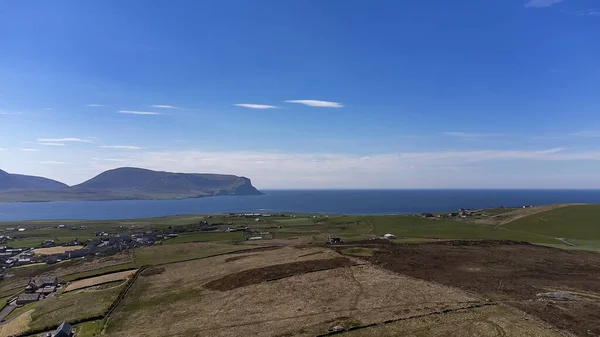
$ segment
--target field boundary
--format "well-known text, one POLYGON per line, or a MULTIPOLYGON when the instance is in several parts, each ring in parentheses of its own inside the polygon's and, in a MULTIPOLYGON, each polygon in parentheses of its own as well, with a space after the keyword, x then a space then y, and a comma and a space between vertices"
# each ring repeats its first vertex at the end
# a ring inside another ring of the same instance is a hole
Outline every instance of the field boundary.
POLYGON ((243 249, 222 253, 212 255, 181 260, 176 261, 157 264, 151 265, 143 265, 139 268, 147 267, 156 266, 161 266, 173 264, 178 263, 187 262, 220 256, 237 254, 244 253, 248 252, 248 253, 256 251, 269 250, 279 249, 285 247, 282 245, 270 245, 272 246, 254 247, 256 248, 243 249))
MULTIPOLYGON (((94 277, 103 276, 105 275, 114 273, 119 272, 131 270, 138 269, 137 267, 133 266, 130 268, 123 269, 121 270, 111 271, 101 272, 103 273, 96 274, 89 276, 83 276, 68 280, 67 282, 72 282, 81 280, 94 277)), ((79 273, 74 273, 61 276, 58 278, 64 280, 64 277, 69 277, 67 276, 79 274, 85 272, 81 272, 79 273)), ((115 265, 113 266, 118 266, 130 264, 131 263, 125 263, 123 264, 115 265)), ((107 266, 110 267, 114 267, 112 266, 107 266)))
POLYGON ((483 303, 465 307, 453 309, 445 309, 428 313, 406 317, 387 320, 382 322, 368 324, 360 326, 350 327, 342 330, 336 331, 331 331, 321 334, 317 335, 317 337, 325 337, 340 334, 347 332, 352 331, 363 329, 371 327, 380 326, 392 323, 431 316, 438 315, 447 314, 445 313, 455 312, 474 309, 489 306, 496 306, 501 305, 497 302, 492 302, 488 303, 483 303))

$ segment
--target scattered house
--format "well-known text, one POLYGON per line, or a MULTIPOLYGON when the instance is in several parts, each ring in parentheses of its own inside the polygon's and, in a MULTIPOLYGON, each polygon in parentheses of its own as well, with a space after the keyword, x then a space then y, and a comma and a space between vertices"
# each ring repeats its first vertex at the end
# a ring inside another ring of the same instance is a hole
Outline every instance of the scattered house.
POLYGON ((53 337, 69 337, 73 336, 72 327, 69 323, 65 322, 62 322, 52 336, 53 337))
POLYGON ((457 212, 451 212, 453 213, 449 213, 448 216, 449 217, 458 217, 459 215, 459 213, 457 212))
POLYGON ((15 228, 6 228, 6 231, 15 231, 15 228))
POLYGON ((39 293, 25 293, 27 294, 22 294, 18 295, 16 302, 17 305, 24 305, 30 303, 39 301, 41 296, 39 293))
POLYGON ((341 238, 339 236, 335 235, 328 235, 328 241, 327 239, 328 244, 332 244, 341 243, 343 242, 341 238))
POLYGON ((431 218, 435 216, 431 213, 421 213, 421 216, 425 218, 431 218))
POLYGON ((384 237, 386 239, 393 240, 391 239, 396 239, 396 236, 392 234, 385 234, 384 237))
POLYGON ((249 240, 261 240, 264 238, 259 236, 258 236, 256 237, 251 237, 247 239, 249 240))
POLYGON ((47 287, 55 287, 58 285, 58 281, 56 276, 38 276, 31 278, 28 285, 26 286, 25 291, 29 293, 32 293, 37 291, 40 289, 47 287))
POLYGON ((57 227, 59 228, 65 228, 67 227, 63 224, 62 224, 57 227))
POLYGON ((22 232, 26 231, 26 228, 18 228, 19 233, 20 232, 22 232))

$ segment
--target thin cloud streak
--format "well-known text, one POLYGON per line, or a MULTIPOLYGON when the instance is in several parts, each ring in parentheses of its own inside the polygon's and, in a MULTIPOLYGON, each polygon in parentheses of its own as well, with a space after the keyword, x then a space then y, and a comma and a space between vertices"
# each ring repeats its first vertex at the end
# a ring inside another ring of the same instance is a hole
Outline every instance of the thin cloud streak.
POLYGON ((168 105, 151 105, 149 106, 153 108, 166 109, 181 109, 180 107, 168 105))
POLYGON ((40 149, 28 148, 22 148, 19 150, 26 152, 38 152, 39 150, 40 149))
POLYGON ((315 107, 336 108, 340 108, 344 107, 341 103, 335 102, 326 101, 312 100, 287 100, 283 102, 289 103, 293 103, 302 104, 308 106, 315 107))
POLYGON ((50 146, 66 146, 66 144, 62 143, 47 143, 41 142, 36 144, 39 144, 37 145, 50 146))
POLYGON ((581 131, 577 132, 571 133, 568 135, 574 137, 593 138, 599 138, 600 136, 600 131, 581 131))
POLYGON ((234 106, 247 108, 254 109, 277 109, 278 107, 270 105, 256 104, 251 104, 244 103, 240 104, 234 104, 234 106))
POLYGON ((162 113, 156 112, 143 111, 125 110, 121 110, 117 112, 121 114, 144 115, 162 115, 162 113))
POLYGON ((54 161, 42 161, 38 163, 42 164, 46 164, 57 165, 66 164, 66 162, 54 161))
POLYGON ((99 146, 99 148, 110 149, 116 149, 133 150, 137 150, 141 149, 141 147, 129 145, 101 145, 103 146, 99 146))
POLYGON ((58 143, 71 142, 75 142, 92 143, 92 141, 88 139, 74 138, 39 138, 38 137, 37 142, 44 143, 58 143))
POLYGON ((504 136, 504 134, 496 133, 475 133, 455 132, 443 132, 443 135, 457 137, 469 138, 490 137, 500 137, 504 136))
POLYGON ((563 0, 530 0, 526 2, 525 7, 530 8, 539 8, 548 7, 553 5, 565 1, 563 0))
POLYGON ((88 104, 87 107, 103 107, 106 105, 98 104, 88 104))

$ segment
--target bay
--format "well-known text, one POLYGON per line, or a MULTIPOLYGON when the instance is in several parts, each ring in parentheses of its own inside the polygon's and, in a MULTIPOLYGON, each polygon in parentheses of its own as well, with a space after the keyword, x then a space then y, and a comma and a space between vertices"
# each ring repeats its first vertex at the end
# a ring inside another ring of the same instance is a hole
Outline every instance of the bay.
POLYGON ((87 219, 92 220, 141 218, 190 214, 242 212, 283 212, 345 214, 398 214, 451 211, 460 208, 484 208, 565 203, 600 203, 600 190, 273 190, 259 196, 230 196, 175 200, 137 200, 69 202, 19 203, 0 203, 0 221, 38 220, 51 219, 87 219))

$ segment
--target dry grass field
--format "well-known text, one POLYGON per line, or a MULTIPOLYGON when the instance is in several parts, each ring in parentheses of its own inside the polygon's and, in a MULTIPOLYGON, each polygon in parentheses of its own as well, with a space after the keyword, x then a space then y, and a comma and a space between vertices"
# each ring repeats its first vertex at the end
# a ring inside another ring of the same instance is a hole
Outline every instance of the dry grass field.
POLYGON ((78 250, 83 248, 83 246, 70 246, 66 247, 62 246, 56 246, 58 247, 41 248, 37 248, 33 250, 34 254, 39 255, 51 255, 64 253, 70 251, 78 250))
POLYGON ((413 336, 427 337, 432 336, 457 337, 485 337, 508 336, 531 337, 560 337, 564 335, 516 311, 498 305, 456 311, 442 314, 409 319, 383 325, 342 333, 339 337, 380 337, 413 336))
POLYGON ((349 327, 423 314, 439 310, 461 308, 481 303, 479 299, 457 290, 398 275, 388 271, 368 265, 361 265, 311 272, 269 281, 269 275, 263 274, 265 282, 239 287, 227 291, 211 290, 204 286, 208 283, 244 271, 258 271, 265 267, 329 259, 339 259, 339 255, 321 248, 299 249, 288 247, 282 249, 222 256, 162 266, 139 277, 119 309, 109 319, 107 331, 109 336, 146 336, 150 335, 191 336, 210 335, 216 337, 248 335, 273 336, 311 336, 328 331, 332 327, 338 325, 349 327), (170 324, 171 317, 177 317, 177 324, 170 324))
POLYGON ((132 276, 138 270, 127 270, 129 271, 118 272, 90 278, 85 279, 73 282, 67 286, 64 292, 67 292, 89 287, 102 284, 126 279, 132 276))
POLYGON ((28 330, 29 325, 32 319, 31 317, 33 310, 28 311, 23 313, 9 322, 0 326, 0 337, 4 337, 13 336, 20 334, 28 330))

